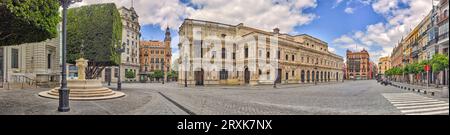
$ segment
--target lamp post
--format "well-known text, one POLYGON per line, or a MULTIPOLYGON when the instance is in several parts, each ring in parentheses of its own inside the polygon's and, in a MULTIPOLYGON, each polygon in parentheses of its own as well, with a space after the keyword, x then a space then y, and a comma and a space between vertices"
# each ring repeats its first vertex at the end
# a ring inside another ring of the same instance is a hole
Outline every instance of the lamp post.
POLYGON ((187 57, 185 57, 184 64, 185 77, 184 82, 185 85, 183 86, 187 87, 187 66, 186 68, 187 64, 187 57))
POLYGON ((61 88, 58 90, 59 94, 59 102, 58 111, 61 112, 66 112, 70 111, 69 102, 69 89, 67 88, 66 67, 66 46, 67 31, 66 27, 67 21, 67 10, 70 5, 76 3, 76 2, 80 2, 83 0, 60 0, 60 3, 63 9, 62 12, 63 15, 62 19, 62 64, 61 83, 61 88))
MULTIPOLYGON (((118 74, 117 89, 117 90, 121 90, 121 83, 122 85, 121 80, 121 73, 120 75, 121 69, 121 59, 122 61, 121 56, 124 51, 125 53, 125 43, 122 43, 122 47, 121 48, 117 48, 116 51, 119 55, 119 59, 118 74)), ((120 45, 120 40, 119 43, 120 45)))
POLYGON ((164 66, 164 60, 162 60, 161 63, 162 74, 163 74, 162 80, 162 84, 164 84, 165 77, 164 70, 165 69, 164 66))

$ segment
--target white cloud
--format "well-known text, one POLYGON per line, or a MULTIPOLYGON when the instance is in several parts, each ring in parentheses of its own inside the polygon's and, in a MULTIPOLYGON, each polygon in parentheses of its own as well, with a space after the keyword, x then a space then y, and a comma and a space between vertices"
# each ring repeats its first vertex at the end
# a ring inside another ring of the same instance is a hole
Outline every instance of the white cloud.
POLYGON ((340 5, 341 2, 343 2, 343 0, 336 0, 336 1, 332 8, 335 8, 340 5))
POLYGON ((328 51, 332 53, 336 53, 336 49, 332 47, 328 47, 328 51))
POLYGON ((333 39, 333 43, 340 44, 352 44, 356 42, 350 37, 346 35, 342 35, 342 36, 334 40, 333 39))
POLYGON ((371 55, 371 59, 376 62, 378 61, 379 57, 383 56, 387 56, 391 54, 392 49, 398 42, 403 37, 407 35, 409 31, 413 28, 428 14, 431 9, 431 0, 377 0, 372 2, 372 7, 375 12, 382 15, 386 20, 386 22, 381 22, 374 24, 368 25, 364 31, 358 31, 344 35, 334 40, 337 41, 342 40, 341 37, 350 37, 356 43, 346 44, 339 44, 345 47, 350 47, 353 45, 358 44, 358 46, 368 47, 369 52, 371 55), (402 4, 407 6, 398 6, 402 4))
MULTIPOLYGON (((303 10, 307 8, 315 8, 317 4, 316 0, 294 0, 290 1, 282 0, 203 0, 190 0, 191 4, 200 7, 196 9, 183 3, 178 0, 166 0, 162 1, 150 0, 134 0, 134 7, 137 12, 138 13, 141 25, 145 25, 149 24, 161 26, 161 30, 164 30, 167 25, 172 29, 178 30, 178 28, 185 18, 198 19, 233 24, 243 23, 249 26, 259 28, 266 30, 271 30, 277 26, 283 32, 292 32, 294 27, 296 26, 308 24, 317 17, 313 14, 303 13, 303 10)), ((77 6, 98 3, 107 3, 114 2, 118 7, 122 6, 129 7, 131 6, 131 1, 125 0, 86 0, 73 6, 77 6)))
POLYGON ((354 10, 353 8, 348 7, 346 8, 345 8, 344 12, 349 13, 347 14, 352 14, 354 10))
POLYGON ((189 18, 197 19, 215 21, 234 25, 239 23, 243 23, 248 26, 254 27, 266 30, 271 30, 277 26, 283 32, 292 32, 295 26, 304 25, 310 23, 316 16, 313 14, 306 14, 301 11, 307 8, 315 8, 317 5, 315 0, 295 0, 290 2, 283 0, 230 0, 226 1, 220 0, 193 0, 190 2, 202 8, 197 9, 190 14, 189 18))

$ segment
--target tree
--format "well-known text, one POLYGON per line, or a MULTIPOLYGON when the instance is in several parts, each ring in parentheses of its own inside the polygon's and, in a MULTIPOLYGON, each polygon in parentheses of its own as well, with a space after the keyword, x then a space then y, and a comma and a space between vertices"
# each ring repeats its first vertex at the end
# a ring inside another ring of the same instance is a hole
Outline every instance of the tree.
POLYGON ((127 70, 125 73, 125 77, 129 79, 132 79, 136 77, 136 73, 135 72, 131 70, 127 70))
POLYGON ((89 65, 86 71, 86 79, 96 79, 106 66, 112 66, 120 64, 120 56, 115 49, 122 47, 121 39, 122 37, 122 25, 120 16, 115 4, 111 3, 106 4, 99 4, 79 7, 77 8, 72 8, 68 10, 68 20, 67 24, 68 38, 67 40, 68 62, 73 63, 77 58, 83 57, 89 60, 89 65))
POLYGON ((441 54, 436 54, 434 55, 433 56, 433 57, 431 61, 432 67, 432 71, 435 72, 443 71, 446 67, 447 69, 449 65, 448 60, 449 60, 448 56, 441 54))
POLYGON ((163 72, 160 70, 156 70, 152 75, 153 78, 159 78, 157 79, 162 78, 164 77, 164 76, 163 72))
POLYGON ((54 38, 57 36, 57 26, 61 19, 59 16, 59 0, 2 0, 0 3, 0 17, 2 21, 0 21, 0 46, 16 45, 24 43, 39 42, 43 41, 47 39, 54 38))

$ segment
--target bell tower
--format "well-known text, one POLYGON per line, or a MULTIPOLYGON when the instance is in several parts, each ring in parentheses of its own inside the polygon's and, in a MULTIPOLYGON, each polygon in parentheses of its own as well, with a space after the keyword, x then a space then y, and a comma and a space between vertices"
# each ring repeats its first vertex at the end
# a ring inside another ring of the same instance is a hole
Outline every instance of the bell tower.
POLYGON ((164 41, 165 53, 166 51, 165 55, 166 67, 167 65, 166 70, 170 71, 171 70, 171 66, 170 68, 172 62, 171 61, 171 55, 172 57, 171 50, 171 36, 169 27, 167 26, 165 33, 165 37, 164 41))

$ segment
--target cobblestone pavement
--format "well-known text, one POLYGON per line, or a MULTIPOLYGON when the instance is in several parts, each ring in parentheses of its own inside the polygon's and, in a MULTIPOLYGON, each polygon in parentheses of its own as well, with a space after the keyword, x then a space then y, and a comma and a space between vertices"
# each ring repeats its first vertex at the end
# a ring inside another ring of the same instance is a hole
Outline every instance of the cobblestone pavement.
MULTIPOLYGON (((399 110, 392 105, 387 99, 382 96, 383 93, 405 93, 409 92, 390 86, 384 86, 377 84, 375 80, 369 80, 365 81, 348 81, 344 82, 314 85, 282 85, 275 89, 271 85, 254 87, 246 86, 226 86, 184 87, 175 83, 168 83, 164 84, 156 83, 127 83, 123 84, 123 92, 128 95, 118 99, 94 101, 70 101, 71 112, 65 113, 60 113, 56 111, 58 104, 58 100, 48 99, 37 96, 38 92, 47 90, 48 89, 26 90, 0 90, 0 114, 16 114, 20 115, 25 114, 85 114, 102 115, 106 114, 121 115, 141 115, 164 114, 172 115, 181 114, 181 115, 192 114, 233 115, 233 114, 254 115, 258 114, 265 115, 279 114, 298 115, 346 115, 350 114, 355 115, 398 115, 402 114, 399 110)), ((112 84, 111 89, 116 87, 112 84)))

